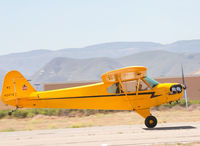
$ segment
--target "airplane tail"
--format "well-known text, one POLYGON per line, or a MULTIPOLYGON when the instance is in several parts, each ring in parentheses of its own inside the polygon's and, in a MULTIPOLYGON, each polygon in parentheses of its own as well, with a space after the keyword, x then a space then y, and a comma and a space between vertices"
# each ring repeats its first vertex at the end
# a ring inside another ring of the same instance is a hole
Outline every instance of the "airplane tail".
POLYGON ((1 96, 2 101, 6 104, 7 104, 18 107, 18 99, 23 98, 29 97, 29 96, 31 93, 36 91, 32 85, 28 82, 20 72, 16 71, 9 71, 5 76, 2 89, 1 96))

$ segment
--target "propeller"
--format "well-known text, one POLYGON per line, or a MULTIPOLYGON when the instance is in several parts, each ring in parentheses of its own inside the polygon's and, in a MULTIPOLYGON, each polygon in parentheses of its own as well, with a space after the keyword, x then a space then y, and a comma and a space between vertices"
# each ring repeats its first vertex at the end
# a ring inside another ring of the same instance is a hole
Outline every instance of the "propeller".
POLYGON ((183 86, 184 90, 184 94, 186 106, 186 109, 188 109, 188 103, 187 98, 186 85, 184 77, 184 73, 182 64, 181 63, 182 75, 182 80, 184 87, 183 86))

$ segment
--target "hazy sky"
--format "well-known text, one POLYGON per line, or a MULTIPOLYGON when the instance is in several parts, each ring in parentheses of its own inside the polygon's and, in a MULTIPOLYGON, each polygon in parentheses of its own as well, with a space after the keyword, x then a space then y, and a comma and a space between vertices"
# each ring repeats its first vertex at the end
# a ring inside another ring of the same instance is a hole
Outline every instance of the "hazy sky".
POLYGON ((164 43, 170 43, 178 40, 195 39, 200 39, 200 0, 0 0, 0 54, 5 54, 9 53, 26 51, 40 49, 49 49, 53 50, 74 47, 83 47, 89 45, 100 43, 118 41, 150 41, 164 43))

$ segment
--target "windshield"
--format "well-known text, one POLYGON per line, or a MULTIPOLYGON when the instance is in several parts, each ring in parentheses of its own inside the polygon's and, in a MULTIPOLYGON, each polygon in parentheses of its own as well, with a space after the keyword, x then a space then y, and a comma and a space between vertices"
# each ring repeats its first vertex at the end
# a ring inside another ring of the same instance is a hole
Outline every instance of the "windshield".
POLYGON ((150 77, 148 76, 147 75, 144 79, 152 88, 156 86, 158 83, 159 85, 159 83, 150 77))

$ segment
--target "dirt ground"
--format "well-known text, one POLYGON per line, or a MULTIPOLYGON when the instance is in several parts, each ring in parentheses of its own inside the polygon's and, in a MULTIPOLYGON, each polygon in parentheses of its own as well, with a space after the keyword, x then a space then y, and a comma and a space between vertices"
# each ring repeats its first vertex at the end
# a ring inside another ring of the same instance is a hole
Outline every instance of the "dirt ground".
POLYGON ((176 145, 185 146, 196 146, 200 145, 200 105, 191 105, 187 111, 184 107, 176 106, 170 109, 168 108, 152 109, 151 113, 158 118, 158 124, 156 128, 150 129, 146 128, 144 124, 144 119, 134 112, 123 112, 104 114, 99 114, 82 117, 60 117, 39 115, 32 118, 19 119, 15 118, 5 118, 0 120, 0 146, 47 146, 45 145, 52 146, 95 146, 124 146, 143 145, 166 146, 172 146, 176 145))
MULTIPOLYGON (((67 117, 47 116, 39 115, 32 118, 19 119, 17 118, 8 118, 0 119, 0 132, 15 131, 34 130, 49 129, 70 128, 90 127, 95 126, 102 126, 123 125, 128 125, 143 124, 144 120, 141 116, 134 112, 118 112, 116 113, 102 114, 98 114, 89 116, 79 117, 67 117)), ((153 109, 151 112, 158 120, 158 127, 160 123, 186 122, 195 122, 200 121, 200 105, 193 105, 189 107, 189 110, 187 110, 183 107, 179 107, 179 106, 169 109, 169 108, 157 110, 153 109)))
POLYGON ((3 146, 64 146, 136 146, 140 145, 169 146, 175 145, 188 146, 196 146, 200 144, 200 122, 180 122, 178 123, 162 123, 157 127, 152 129, 148 129, 143 126, 145 125, 126 125, 110 126, 96 127, 74 128, 61 129, 45 130, 23 131, 9 132, 0 132, 0 145, 3 146))

